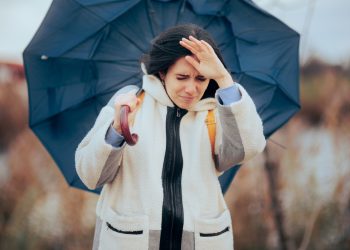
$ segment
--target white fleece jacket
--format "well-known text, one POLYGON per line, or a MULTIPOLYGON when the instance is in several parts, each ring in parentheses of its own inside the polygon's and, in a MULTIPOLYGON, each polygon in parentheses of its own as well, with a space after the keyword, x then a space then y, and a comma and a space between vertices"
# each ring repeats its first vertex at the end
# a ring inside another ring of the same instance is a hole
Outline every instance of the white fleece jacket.
MULTIPOLYGON (((165 126, 167 107, 174 106, 165 91, 160 81, 154 75, 143 75, 143 86, 145 94, 143 103, 136 115, 132 130, 139 135, 139 142, 134 146, 123 145, 118 149, 105 142, 106 133, 114 118, 114 110, 112 106, 107 105, 101 111, 93 127, 78 146, 75 157, 77 173, 87 187, 94 189, 99 185, 103 185, 96 212, 102 223, 96 240, 98 249, 108 249, 112 246, 116 249, 154 249, 150 246, 156 246, 161 228, 163 195, 162 182, 162 170, 166 145, 166 135, 165 126), (111 230, 107 223, 125 231, 142 231, 142 235, 132 236, 111 230)), ((251 98, 242 86, 238 85, 242 96, 240 100, 228 106, 220 105, 217 99, 209 98, 200 101, 182 118, 180 126, 180 135, 183 164, 181 185, 184 216, 183 232, 193 234, 195 247, 190 249, 233 249, 231 218, 223 197, 217 175, 217 170, 224 171, 230 167, 250 159, 263 150, 265 146, 262 123, 251 98), (216 169, 211 153, 211 147, 205 121, 208 109, 215 109, 217 132, 215 146, 215 152, 218 156, 218 169, 216 169), (214 237, 202 237, 200 233, 211 233, 219 231, 228 226, 229 231, 214 237)))

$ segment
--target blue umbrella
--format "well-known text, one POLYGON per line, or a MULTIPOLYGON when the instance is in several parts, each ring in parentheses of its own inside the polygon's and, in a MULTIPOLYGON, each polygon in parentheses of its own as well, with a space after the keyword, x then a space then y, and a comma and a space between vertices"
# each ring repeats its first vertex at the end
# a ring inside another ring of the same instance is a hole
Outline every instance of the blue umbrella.
MULTIPOLYGON (((298 56, 299 34, 277 19, 255 5, 252 1, 245 0, 212 1, 206 0, 86 0, 54 0, 40 27, 23 53, 25 70, 28 83, 29 105, 29 124, 31 128, 52 156, 69 184, 75 187, 86 189, 75 172, 74 155, 76 147, 93 125, 99 112, 117 90, 127 85, 141 83, 141 75, 139 59, 143 53, 147 52, 154 37, 167 28, 177 24, 192 23, 202 26, 212 34, 222 52, 226 65, 236 80, 245 87, 252 97, 262 118, 264 125, 264 133, 267 138, 290 119, 299 109, 299 67, 298 56)), ((220 177, 223 193, 227 189, 239 167, 235 167, 220 177)))

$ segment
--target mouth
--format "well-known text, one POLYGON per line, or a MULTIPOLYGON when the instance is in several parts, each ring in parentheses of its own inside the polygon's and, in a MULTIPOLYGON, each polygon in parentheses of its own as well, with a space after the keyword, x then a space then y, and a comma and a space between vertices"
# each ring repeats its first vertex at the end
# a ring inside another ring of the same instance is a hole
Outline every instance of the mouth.
POLYGON ((190 96, 180 96, 181 99, 186 102, 191 102, 196 99, 194 98, 196 97, 190 96))

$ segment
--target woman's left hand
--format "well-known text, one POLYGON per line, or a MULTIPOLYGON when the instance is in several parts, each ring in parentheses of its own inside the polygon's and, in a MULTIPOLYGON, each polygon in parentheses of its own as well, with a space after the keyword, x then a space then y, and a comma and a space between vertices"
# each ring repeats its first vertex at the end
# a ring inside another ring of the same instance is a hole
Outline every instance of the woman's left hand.
POLYGON ((205 77, 211 79, 215 80, 218 84, 220 88, 229 87, 227 86, 233 85, 233 80, 231 76, 222 63, 216 54, 213 48, 206 41, 197 39, 190 35, 189 38, 190 39, 184 38, 180 41, 180 45, 191 51, 195 57, 191 56, 186 56, 185 59, 201 74, 205 77))

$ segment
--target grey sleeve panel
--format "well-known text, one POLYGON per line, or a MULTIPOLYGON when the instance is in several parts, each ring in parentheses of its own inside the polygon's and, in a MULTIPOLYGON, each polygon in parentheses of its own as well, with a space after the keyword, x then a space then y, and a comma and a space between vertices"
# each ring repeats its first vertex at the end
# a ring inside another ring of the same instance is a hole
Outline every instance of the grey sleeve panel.
MULTIPOLYGON (((96 185, 96 188, 100 187, 109 182, 112 182, 118 173, 120 165, 122 159, 123 149, 125 145, 125 140, 124 143, 118 147, 114 147, 109 155, 105 164, 102 169, 99 179, 96 185)), ((135 94, 139 89, 139 87, 135 85, 128 85, 116 92, 113 96, 109 101, 107 105, 113 108, 114 101, 117 96, 131 91, 135 91, 135 94)), ((106 134, 107 136, 108 131, 108 129, 106 134)))
POLYGON ((242 161, 245 157, 245 153, 244 148, 235 117, 230 108, 231 107, 219 106, 218 109, 219 113, 219 117, 222 128, 222 142, 219 148, 219 151, 217 169, 219 171, 225 171, 242 161))
POLYGON ((103 221, 97 216, 96 219, 95 229, 94 233, 93 246, 92 250, 97 250, 99 249, 100 239, 101 230, 103 221))
MULTIPOLYGON (((193 232, 191 232, 183 230, 182 234, 181 249, 182 250, 194 250, 195 248, 195 237, 193 232)), ((160 234, 161 234, 160 230, 149 230, 149 239, 148 250, 159 250, 160 240, 160 234)))
POLYGON ((113 148, 109 156, 108 157, 106 162, 102 169, 99 179, 96 185, 96 188, 98 188, 109 182, 113 181, 116 176, 118 173, 122 157, 124 145, 125 145, 125 141, 122 146, 118 148, 113 148))

